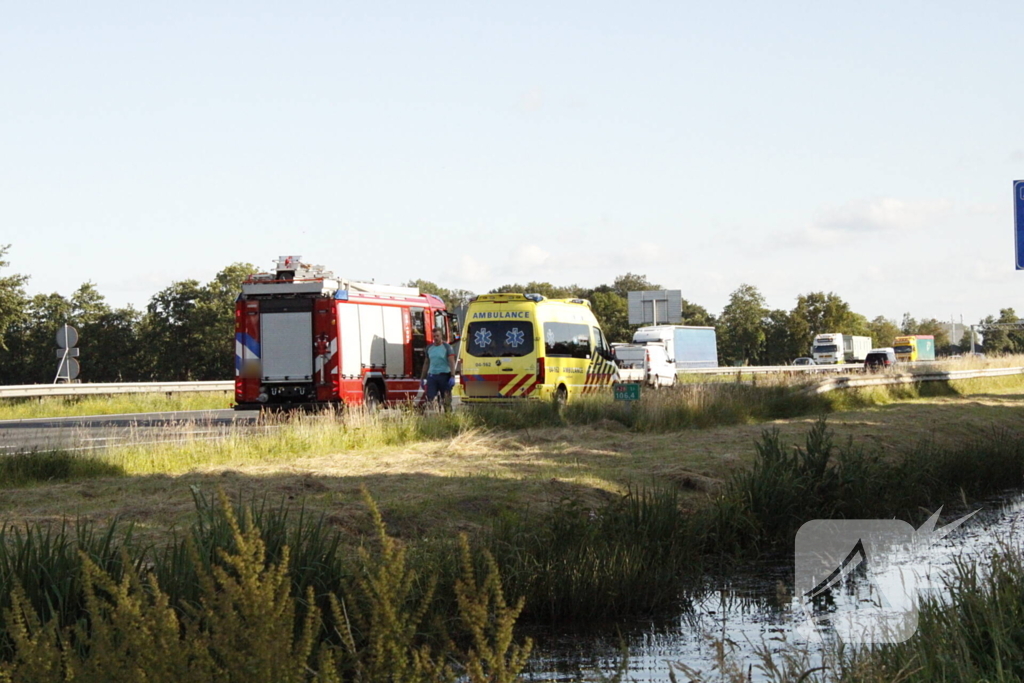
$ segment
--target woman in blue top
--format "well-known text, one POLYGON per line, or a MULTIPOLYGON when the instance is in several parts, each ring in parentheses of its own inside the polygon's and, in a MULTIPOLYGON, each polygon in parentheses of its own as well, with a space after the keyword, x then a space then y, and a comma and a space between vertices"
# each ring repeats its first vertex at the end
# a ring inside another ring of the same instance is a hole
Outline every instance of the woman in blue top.
POLYGON ((423 365, 421 384, 425 387, 427 401, 440 400, 445 411, 449 411, 451 407, 451 391, 454 385, 455 365, 455 357, 453 348, 447 343, 443 341, 444 331, 435 329, 432 343, 427 349, 427 358, 423 365))

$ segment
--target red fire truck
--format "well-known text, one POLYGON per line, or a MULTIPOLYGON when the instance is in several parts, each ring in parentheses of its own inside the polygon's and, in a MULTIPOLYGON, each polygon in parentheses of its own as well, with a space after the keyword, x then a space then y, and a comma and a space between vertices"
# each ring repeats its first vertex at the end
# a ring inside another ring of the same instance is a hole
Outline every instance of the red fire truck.
POLYGON ((236 408, 290 407, 336 404, 377 406, 385 402, 411 400, 417 394, 426 349, 439 329, 445 341, 452 342, 459 324, 439 297, 420 293, 417 288, 387 286, 342 280, 323 268, 302 263, 299 256, 279 257, 274 272, 251 275, 244 283, 236 304, 236 408))

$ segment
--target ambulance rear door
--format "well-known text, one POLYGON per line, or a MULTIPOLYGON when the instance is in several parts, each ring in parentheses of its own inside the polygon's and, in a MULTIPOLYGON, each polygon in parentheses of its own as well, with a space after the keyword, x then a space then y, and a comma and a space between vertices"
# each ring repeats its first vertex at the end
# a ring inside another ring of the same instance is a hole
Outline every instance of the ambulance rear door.
POLYGON ((497 399, 522 398, 530 395, 535 388, 537 376, 537 355, 535 322, 532 303, 489 303, 485 306, 475 307, 471 304, 467 317, 466 333, 461 342, 462 373, 463 373, 466 398, 490 398, 497 399))

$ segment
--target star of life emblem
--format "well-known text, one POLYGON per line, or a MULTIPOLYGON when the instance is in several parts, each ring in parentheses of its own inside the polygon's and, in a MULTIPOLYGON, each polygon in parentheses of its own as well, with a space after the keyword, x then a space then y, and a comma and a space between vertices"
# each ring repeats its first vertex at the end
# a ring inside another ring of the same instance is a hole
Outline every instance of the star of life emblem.
POLYGON ((492 333, 486 328, 480 328, 474 334, 474 344, 480 347, 485 347, 491 345, 492 333))
POLYGON ((519 330, 519 328, 513 328, 506 333, 506 344, 514 348, 524 344, 525 336, 523 331, 519 330))

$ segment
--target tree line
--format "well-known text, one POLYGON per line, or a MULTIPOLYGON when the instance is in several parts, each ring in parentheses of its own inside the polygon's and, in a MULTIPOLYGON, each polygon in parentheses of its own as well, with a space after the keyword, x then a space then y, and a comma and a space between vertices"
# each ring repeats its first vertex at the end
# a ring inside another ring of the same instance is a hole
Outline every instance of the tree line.
MULTIPOLYGON (((223 269, 207 284, 191 279, 175 282, 152 296, 144 311, 131 306, 111 307, 92 282, 85 282, 68 297, 58 293, 27 295, 24 289, 29 276, 17 274, 0 276, 0 385, 52 382, 57 372, 55 334, 65 322, 78 329, 82 382, 191 381, 232 379, 234 371, 234 303, 244 279, 257 270, 252 264, 235 263, 223 269)), ((0 246, 0 275, 10 266, 5 257, 10 246, 0 246)))
MULTIPOLYGON (((798 296, 793 310, 769 309, 763 294, 754 286, 742 283, 730 296, 721 314, 714 315, 701 305, 682 299, 682 325, 715 326, 720 365, 786 365, 795 358, 809 355, 814 336, 824 333, 838 333, 871 337, 875 347, 892 346, 896 336, 915 334, 934 336, 937 352, 946 355, 971 351, 969 333, 955 345, 950 344, 950 324, 931 318, 917 320, 907 312, 900 322, 880 316, 871 319, 852 311, 848 303, 835 293, 812 292, 798 296)), ((616 278, 612 284, 589 288, 574 285, 560 286, 545 282, 514 283, 493 289, 490 293, 511 292, 535 292, 551 298, 587 298, 608 339, 612 342, 629 342, 637 326, 628 324, 627 292, 664 289, 643 275, 628 273, 616 278)), ((992 353, 1024 353, 1024 332, 989 331, 985 336, 984 351, 992 353)), ((408 283, 439 296, 451 307, 465 304, 473 294, 464 290, 448 290, 424 279, 408 283)), ((1018 319, 1012 308, 1001 309, 999 317, 989 316, 980 322, 1014 322, 1018 319)))
MULTIPOLYGON (((0 385, 52 382, 57 370, 54 338, 58 328, 66 323, 78 328, 83 382, 108 382, 225 380, 234 377, 234 303, 245 277, 259 270, 251 264, 237 262, 224 268, 205 284, 193 279, 178 281, 153 295, 143 311, 131 306, 113 308, 91 282, 84 283, 68 297, 59 293, 28 295, 25 290, 29 276, 7 273, 10 264, 5 258, 10 246, 0 245, 0 385)), ((743 283, 731 294, 725 308, 716 316, 698 304, 683 299, 683 324, 716 327, 720 364, 782 365, 809 353, 814 334, 829 332, 870 336, 875 346, 891 346, 894 338, 902 334, 933 334, 939 353, 969 351, 969 334, 957 347, 949 344, 949 325, 933 318, 918 320, 906 313, 900 322, 879 316, 871 320, 855 312, 835 293, 813 292, 798 296, 793 310, 770 309, 757 287, 743 283)), ((549 298, 587 298, 610 342, 629 342, 635 327, 628 323, 627 292, 663 289, 643 275, 626 273, 599 287, 561 286, 546 282, 508 283, 490 292, 536 292, 549 298)), ((1024 331, 989 331, 985 336, 985 353, 1024 353, 1024 331)), ((453 309, 467 304, 474 293, 461 289, 447 289, 424 279, 405 283, 441 297, 453 309)), ((1011 307, 980 322, 1015 322, 1018 318, 1011 307)))

